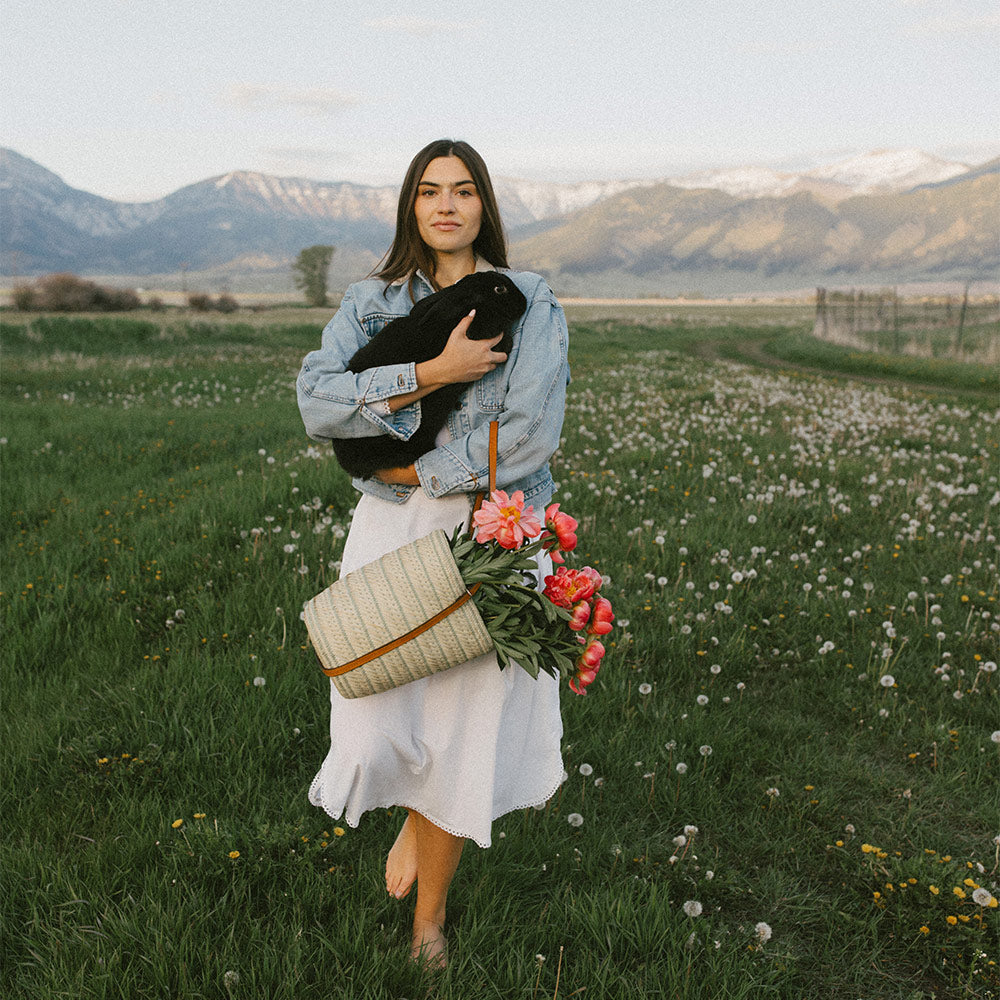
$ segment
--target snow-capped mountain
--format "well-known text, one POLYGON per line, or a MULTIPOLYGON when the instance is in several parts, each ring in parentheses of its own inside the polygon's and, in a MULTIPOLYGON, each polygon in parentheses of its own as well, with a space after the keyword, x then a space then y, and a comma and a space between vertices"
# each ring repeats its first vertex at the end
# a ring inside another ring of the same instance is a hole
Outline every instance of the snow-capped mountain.
MULTIPOLYGON (((769 274, 863 272, 869 257, 894 274, 915 269, 988 274, 996 225, 997 164, 968 167, 914 150, 879 151, 797 173, 751 165, 662 178, 561 183, 497 177, 494 182, 512 245, 512 263, 553 274, 622 275, 661 275, 672 270, 724 269, 745 271, 764 266, 769 274), (885 224, 897 209, 903 214, 889 227, 900 234, 884 246, 864 227, 885 224), (893 199, 873 210, 863 198, 893 199), (918 240, 914 226, 927 233, 928 249, 918 240), (961 185, 961 197, 945 196, 961 185), (938 232, 946 220, 953 228, 938 232)), ((398 188, 233 171, 189 185, 153 202, 137 204, 117 202, 72 188, 52 172, 13 151, 0 149, 0 193, 4 223, 0 230, 0 273, 27 275, 68 269, 84 274, 172 274, 220 269, 235 275, 284 273, 300 248, 318 243, 335 244, 335 281, 347 281, 372 269, 392 240, 398 188)))
POLYGON ((861 194, 901 192, 923 184, 936 183, 957 177, 971 170, 968 164, 944 160, 916 149, 874 151, 831 164, 800 172, 779 172, 766 167, 752 166, 712 170, 663 179, 666 183, 686 189, 705 188, 720 190, 735 196, 751 198, 784 196, 806 190, 835 199, 861 194))
POLYGON ((906 190, 920 185, 940 182, 951 179, 969 171, 969 164, 944 160, 916 149, 878 150, 810 170, 804 176, 843 184, 857 194, 866 194, 882 191, 888 192, 906 190))

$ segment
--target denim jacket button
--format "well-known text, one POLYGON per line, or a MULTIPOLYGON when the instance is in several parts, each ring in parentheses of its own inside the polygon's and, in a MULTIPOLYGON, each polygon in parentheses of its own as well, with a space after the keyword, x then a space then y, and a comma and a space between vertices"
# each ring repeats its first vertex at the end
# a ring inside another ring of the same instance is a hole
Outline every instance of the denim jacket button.
POLYGON ((431 482, 432 488, 436 490, 439 488, 439 482, 437 476, 431 476, 431 482))

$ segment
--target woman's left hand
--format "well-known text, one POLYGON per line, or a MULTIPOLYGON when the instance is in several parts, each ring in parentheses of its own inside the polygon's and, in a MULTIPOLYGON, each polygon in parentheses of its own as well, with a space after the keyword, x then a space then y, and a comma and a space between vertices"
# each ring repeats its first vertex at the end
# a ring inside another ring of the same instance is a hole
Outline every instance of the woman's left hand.
POLYGON ((381 481, 390 485, 396 485, 419 486, 420 482, 415 470, 415 466, 411 463, 410 465, 403 467, 392 467, 378 470, 374 476, 381 481))

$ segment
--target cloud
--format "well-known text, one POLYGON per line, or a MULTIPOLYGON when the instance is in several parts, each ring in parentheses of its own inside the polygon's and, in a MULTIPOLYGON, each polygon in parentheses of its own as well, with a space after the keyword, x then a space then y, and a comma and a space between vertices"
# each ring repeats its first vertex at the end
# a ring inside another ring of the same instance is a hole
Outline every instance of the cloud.
MULTIPOLYGON (((402 16, 387 16, 378 18, 367 19, 362 23, 365 27, 379 31, 396 32, 408 34, 425 38, 441 28, 440 21, 434 19, 402 16)), ((485 27, 485 20, 481 18, 463 21, 463 26, 465 30, 485 27)))
POLYGON ((296 110, 301 114, 314 117, 333 116, 361 102, 358 96, 329 88, 320 87, 297 89, 279 85, 238 83, 229 85, 220 97, 222 104, 256 112, 290 109, 296 110))
POLYGON ((320 164, 345 159, 344 155, 328 149, 313 147, 271 147, 261 151, 267 156, 273 160, 285 162, 300 162, 320 164))
POLYGON ((1000 13, 989 13, 977 15, 945 14, 929 16, 916 21, 905 29, 907 34, 921 36, 991 34, 1000 28, 1000 13))
POLYGON ((775 39, 773 40, 752 40, 737 43, 736 50, 747 54, 779 57, 791 55, 809 55, 821 50, 820 41, 811 40, 775 39))

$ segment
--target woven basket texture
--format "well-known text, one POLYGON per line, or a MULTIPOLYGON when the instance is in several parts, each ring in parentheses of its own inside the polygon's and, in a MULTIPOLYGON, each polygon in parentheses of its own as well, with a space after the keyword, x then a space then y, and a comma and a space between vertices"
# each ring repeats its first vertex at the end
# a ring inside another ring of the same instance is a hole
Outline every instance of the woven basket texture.
MULTIPOLYGON (((342 577, 306 604, 303 617, 317 656, 325 668, 332 670, 396 639, 420 625, 452 603, 466 590, 443 530, 436 530, 342 577)), ((331 678, 339 693, 346 698, 360 697, 393 688, 485 654, 494 647, 478 609, 471 600, 420 635, 350 671, 331 678)))

